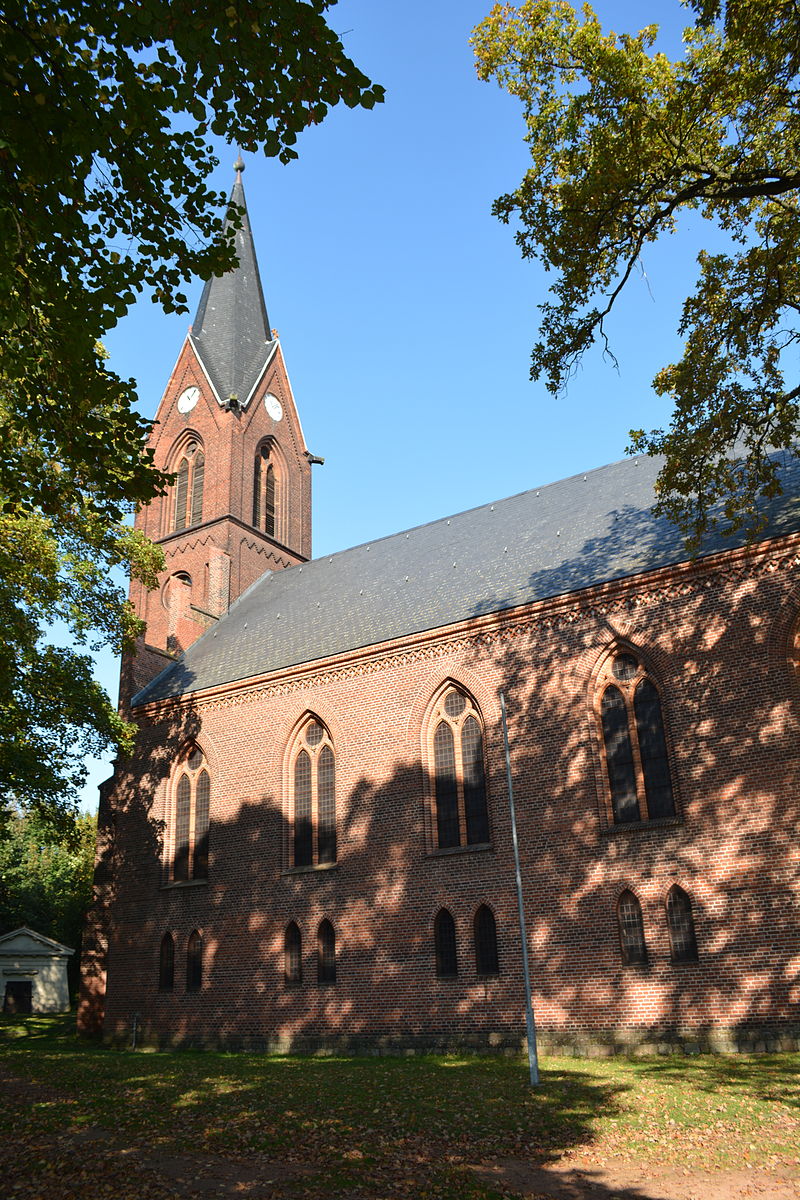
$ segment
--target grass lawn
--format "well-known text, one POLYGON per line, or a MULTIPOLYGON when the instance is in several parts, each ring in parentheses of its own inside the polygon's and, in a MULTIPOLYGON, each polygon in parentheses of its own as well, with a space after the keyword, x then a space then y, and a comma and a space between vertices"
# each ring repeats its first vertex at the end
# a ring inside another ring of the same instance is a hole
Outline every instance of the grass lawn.
MULTIPOLYGON (((584 1162, 722 1169, 749 1167, 796 1172, 800 1162, 800 1055, 591 1060, 545 1058, 540 1089, 529 1088, 526 1062, 518 1059, 466 1056, 347 1058, 306 1058, 191 1051, 164 1053, 118 1051, 76 1039, 73 1018, 0 1018, 0 1023, 0 1136, 8 1151, 0 1175, 16 1174, 13 1196, 50 1198, 114 1195, 119 1198, 174 1196, 178 1185, 162 1190, 157 1170, 131 1175, 130 1190, 117 1165, 157 1153, 175 1174, 209 1155, 244 1165, 285 1164, 275 1196, 489 1198, 507 1194, 482 1181, 469 1167, 507 1157, 543 1164, 577 1156, 584 1162), (23 1178, 18 1171, 22 1160, 31 1165, 23 1178)), ((221 1185, 213 1195, 237 1195, 221 1185)))

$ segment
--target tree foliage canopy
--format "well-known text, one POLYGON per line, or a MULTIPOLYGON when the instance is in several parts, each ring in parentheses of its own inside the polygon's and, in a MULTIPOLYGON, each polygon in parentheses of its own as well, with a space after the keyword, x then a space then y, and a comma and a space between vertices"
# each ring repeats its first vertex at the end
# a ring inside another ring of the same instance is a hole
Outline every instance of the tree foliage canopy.
POLYGON ((167 310, 186 311, 183 281, 222 273, 232 265, 233 248, 222 236, 225 197, 209 188, 208 176, 217 163, 208 141, 209 134, 289 160, 298 134, 340 100, 370 108, 382 94, 352 64, 323 16, 329 0, 210 0, 200 5, 182 0, 139 0, 134 4, 107 4, 99 0, 9 0, 0 17, 0 346, 3 389, 9 398, 0 468, 1 493, 20 504, 57 512, 76 499, 116 520, 131 502, 147 502, 163 482, 141 450, 147 425, 132 411, 134 387, 107 370, 97 344, 147 286, 167 310))
POLYGON ((684 339, 683 358, 658 372, 654 390, 674 399, 673 421, 666 430, 633 431, 633 449, 667 455, 659 480, 660 508, 680 524, 695 546, 709 525, 757 530, 759 499, 780 490, 769 448, 792 448, 797 437, 800 396, 797 353, 800 304, 800 165, 800 20, 793 0, 688 0, 696 22, 684 32, 684 55, 674 61, 654 49, 658 28, 652 25, 634 34, 605 33, 589 4, 578 13, 567 0, 527 0, 517 8, 498 4, 473 37, 480 77, 495 80, 522 101, 532 162, 518 190, 495 201, 497 216, 519 222, 517 239, 524 256, 537 258, 557 276, 541 312, 540 338, 532 353, 532 378, 543 377, 552 392, 563 390, 585 350, 598 338, 608 351, 607 319, 648 244, 673 231, 682 212, 693 208, 726 232, 729 250, 700 254, 696 290, 685 300, 679 330, 684 339))
POLYGON ((185 280, 222 273, 233 264, 233 246, 223 235, 226 198, 208 185, 216 164, 209 136, 290 160, 298 134, 339 102, 370 108, 383 94, 354 66, 325 19, 330 0, 212 0, 199 5, 181 0, 139 0, 134 4, 106 4, 98 0, 8 0, 0 16, 0 617, 0 800, 32 798, 44 805, 81 776, 76 757, 64 749, 72 732, 83 731, 85 748, 124 743, 131 735, 92 681, 86 656, 41 644, 46 624, 58 617, 87 646, 93 631, 118 645, 136 632, 133 616, 107 578, 110 567, 125 562, 152 584, 159 557, 120 526, 127 513, 163 490, 168 481, 142 447, 149 425, 134 411, 135 383, 117 377, 105 362, 101 341, 145 288, 168 311, 186 311, 185 280))
MULTIPOLYGON (((5 839, 0 842, 0 933, 5 933, 24 925, 78 951, 85 915, 91 901, 96 839, 96 818, 84 814, 68 819, 60 836, 54 836, 51 828, 36 817, 15 813, 10 816, 5 839)), ((78 952, 69 962, 71 979, 76 983, 80 956, 78 952)))
POLYGON ((86 756, 102 754, 110 745, 125 753, 131 750, 136 729, 119 715, 100 683, 93 677, 91 651, 105 644, 130 651, 142 625, 109 570, 122 565, 151 588, 164 561, 161 550, 128 525, 108 525, 98 516, 84 516, 82 532, 58 527, 55 519, 36 513, 0 514, 0 798, 0 842, 3 835, 3 811, 16 801, 58 833, 70 826, 73 800, 86 775, 86 756), (59 626, 70 645, 56 644, 59 626))

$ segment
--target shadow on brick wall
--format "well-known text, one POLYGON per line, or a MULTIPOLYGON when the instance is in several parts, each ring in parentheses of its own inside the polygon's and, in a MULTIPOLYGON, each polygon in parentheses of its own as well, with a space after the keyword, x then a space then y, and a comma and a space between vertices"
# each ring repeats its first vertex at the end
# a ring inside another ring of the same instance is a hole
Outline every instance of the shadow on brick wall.
MULTIPOLYGON (((799 793, 796 704, 789 663, 773 654, 780 607, 778 585, 742 561, 721 569, 666 572, 640 589, 573 594, 570 605, 476 642, 465 662, 503 687, 508 703, 535 1011, 545 1044, 570 1050, 776 1049, 797 1032, 797 1000, 790 965, 797 952, 796 798, 799 793), (615 826, 610 810, 593 678, 601 657, 618 644, 640 656, 661 695, 676 798, 675 819, 615 826), (697 962, 672 961, 665 900, 675 884, 691 897, 698 945, 697 962), (625 888, 637 894, 642 910, 648 961, 635 967, 622 964, 616 905, 625 888)), ((289 871, 281 797, 267 793, 213 801, 209 881, 192 886, 164 886, 162 831, 150 815, 152 796, 188 740, 202 737, 201 714, 188 704, 146 735, 145 773, 134 779, 122 765, 104 803, 95 931, 84 959, 83 1029, 100 1028, 106 945, 110 978, 105 1033, 127 1038, 134 1014, 145 1037, 166 1044, 220 1044, 235 1048, 395 1050, 461 1047, 518 1049, 524 1037, 524 996, 502 735, 498 721, 486 718, 485 738, 492 834, 489 848, 431 854, 423 801, 433 790, 421 760, 400 762, 388 779, 362 777, 347 795, 337 794, 338 860, 329 870, 289 871), (478 977, 472 919, 484 903, 497 919, 500 971, 495 978, 478 977), (441 906, 453 913, 459 975, 444 980, 436 976, 432 923, 441 906), (318 981, 317 933, 323 919, 336 929, 336 983, 318 981), (177 942, 174 988, 158 992, 158 946, 168 930, 177 942), (284 934, 294 921, 302 936, 302 981, 285 979, 284 934), (193 930, 203 937, 203 981, 199 992, 187 988, 186 948, 193 930)), ((581 561, 634 558, 658 529, 622 512, 610 538, 585 545, 581 561)), ((553 558, 559 587, 580 588, 580 567, 553 558)))

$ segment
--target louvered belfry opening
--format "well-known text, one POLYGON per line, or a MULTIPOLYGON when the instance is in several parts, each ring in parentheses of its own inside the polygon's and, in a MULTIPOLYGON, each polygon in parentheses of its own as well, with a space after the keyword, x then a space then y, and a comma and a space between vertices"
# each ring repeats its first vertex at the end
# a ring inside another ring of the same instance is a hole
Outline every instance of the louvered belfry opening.
POLYGON ((178 531, 187 527, 187 502, 189 491, 189 477, 190 471, 188 458, 182 458, 177 469, 175 487, 175 501, 173 523, 173 530, 178 531))
POLYGON ((205 457, 201 449, 197 449, 192 466, 192 476, 190 518, 191 525, 201 524, 203 517, 203 500, 205 465, 205 457))
POLYGON ((180 531, 202 522, 205 467, 205 456, 199 444, 195 441, 189 441, 176 467, 176 479, 174 487, 174 504, 172 518, 172 531, 180 531))
POLYGON ((276 537, 277 520, 276 513, 276 474, 274 465, 271 459, 270 447, 268 443, 260 446, 255 459, 253 519, 254 526, 272 537, 276 537))

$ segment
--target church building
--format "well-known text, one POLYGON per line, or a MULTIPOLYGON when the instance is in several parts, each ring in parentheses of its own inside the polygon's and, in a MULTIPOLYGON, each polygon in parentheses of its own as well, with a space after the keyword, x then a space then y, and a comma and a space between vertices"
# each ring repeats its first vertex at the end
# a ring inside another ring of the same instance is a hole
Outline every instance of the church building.
MULTIPOLYGON (((788 460, 760 540, 710 539, 691 561, 675 528, 652 513, 657 462, 638 456, 323 558, 312 558, 311 455, 277 336, 269 324, 247 213, 236 239, 238 268, 208 284, 161 401, 149 442, 157 465, 176 475, 173 489, 137 515, 137 526, 163 547, 167 566, 157 591, 131 586, 131 600, 148 625, 140 651, 123 662, 121 707, 140 727, 136 751, 101 789, 95 897, 85 938, 79 1028, 115 1039, 129 1036, 132 1024, 153 1044, 199 1044, 273 1049, 519 1047, 525 1036, 525 995, 500 694, 505 696, 534 1012, 544 1047, 783 1049, 798 1047, 800 714, 800 468, 788 460)), ((245 207, 240 162, 231 198, 245 207)))

